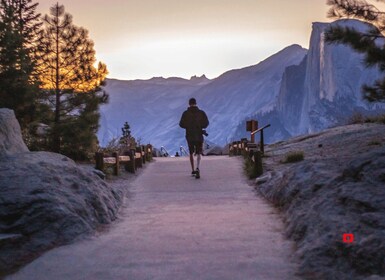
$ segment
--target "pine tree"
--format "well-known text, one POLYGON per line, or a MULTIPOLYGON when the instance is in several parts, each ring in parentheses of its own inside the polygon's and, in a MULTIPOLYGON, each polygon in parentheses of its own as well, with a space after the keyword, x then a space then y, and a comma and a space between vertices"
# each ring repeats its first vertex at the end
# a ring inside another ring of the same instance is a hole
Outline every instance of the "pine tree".
POLYGON ((99 109, 99 104, 107 102, 108 97, 109 96, 102 92, 95 92, 93 93, 89 92, 74 95, 73 98, 77 100, 72 103, 83 104, 76 115, 67 116, 66 120, 60 124, 62 143, 61 152, 75 160, 82 160, 80 161, 88 160, 94 156, 94 152, 98 149, 98 141, 96 135, 96 133, 99 127, 99 121, 100 117, 98 109, 99 109))
POLYGON ((34 52, 36 36, 39 32, 41 24, 39 20, 40 14, 36 13, 37 3, 32 3, 32 0, 0 0, 0 92, 0 107, 6 107, 14 110, 17 117, 23 129, 34 117, 36 106, 36 97, 38 94, 38 82, 34 74, 35 73, 34 52))
POLYGON ((99 104, 107 101, 107 95, 101 92, 100 88, 108 72, 106 67, 103 63, 99 63, 97 68, 93 66, 96 60, 93 42, 89 39, 87 29, 75 26, 72 22, 72 16, 65 12, 64 6, 57 4, 50 8, 50 15, 43 16, 43 30, 39 39, 38 50, 38 69, 41 85, 54 109, 54 118, 52 126, 52 149, 56 152, 64 151, 68 156, 72 148, 80 147, 85 149, 90 143, 90 139, 94 139, 98 125, 99 117, 98 108, 99 104))
MULTIPOLYGON (((365 62, 368 67, 374 66, 378 66, 381 71, 385 71, 385 43, 383 35, 385 31, 385 13, 381 11, 375 6, 363 0, 328 0, 327 4, 331 6, 327 16, 341 19, 354 18, 369 23, 367 31, 363 32, 350 27, 335 26, 328 29, 325 34, 325 40, 330 43, 342 43, 350 46, 355 50, 365 55, 365 62)), ((377 80, 374 85, 364 85, 363 90, 364 98, 372 102, 376 101, 385 102, 385 77, 381 80, 377 80)), ((376 2, 385 2, 384 0, 379 0, 376 2)))

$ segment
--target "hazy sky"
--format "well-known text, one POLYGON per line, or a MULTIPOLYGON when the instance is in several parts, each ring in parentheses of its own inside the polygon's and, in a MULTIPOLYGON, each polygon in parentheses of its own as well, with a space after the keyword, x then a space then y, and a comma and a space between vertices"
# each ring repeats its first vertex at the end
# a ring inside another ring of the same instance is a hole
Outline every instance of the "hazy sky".
MULTIPOLYGON (((316 21, 332 21, 325 16, 328 9, 325 0, 161 0, 63 0, 58 3, 63 4, 67 12, 73 15, 74 24, 86 28, 95 44, 97 59, 107 64, 110 78, 127 79, 145 79, 157 76, 169 77, 174 76, 188 78, 192 76, 205 74, 210 78, 214 78, 226 71, 255 64, 291 44, 299 44, 308 49, 312 23, 316 21)), ((49 11, 49 7, 58 2, 51 0, 39 0, 39 12, 46 15, 49 11)))

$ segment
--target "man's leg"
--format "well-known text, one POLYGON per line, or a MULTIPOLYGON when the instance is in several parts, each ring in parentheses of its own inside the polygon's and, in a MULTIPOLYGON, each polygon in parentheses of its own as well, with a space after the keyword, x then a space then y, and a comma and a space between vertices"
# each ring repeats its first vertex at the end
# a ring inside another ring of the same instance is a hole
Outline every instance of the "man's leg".
POLYGON ((201 154, 198 154, 197 157, 197 167, 199 170, 201 158, 201 154))
POLYGON ((197 168, 199 169, 200 166, 201 156, 203 153, 203 142, 198 142, 196 145, 197 162, 197 168))
POLYGON ((197 161, 197 165, 196 174, 195 174, 197 179, 200 178, 200 170, 199 170, 201 158, 203 144, 202 142, 198 142, 197 141, 195 149, 196 148, 197 161))
POLYGON ((193 172, 195 172, 194 165, 194 157, 193 159, 194 149, 195 151, 193 143, 188 142, 188 145, 190 157, 190 162, 192 170, 192 174, 196 174, 193 172))
POLYGON ((190 162, 193 173, 195 171, 194 168, 194 160, 193 155, 194 154, 190 153, 190 162))

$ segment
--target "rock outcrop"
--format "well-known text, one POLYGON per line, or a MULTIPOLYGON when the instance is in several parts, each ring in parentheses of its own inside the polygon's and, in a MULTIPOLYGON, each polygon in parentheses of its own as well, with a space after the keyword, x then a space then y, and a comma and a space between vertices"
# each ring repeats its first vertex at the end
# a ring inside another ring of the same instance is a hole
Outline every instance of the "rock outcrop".
POLYGON ((90 233, 102 225, 110 222, 115 219, 124 194, 123 189, 114 189, 107 184, 90 170, 80 167, 72 160, 62 155, 48 152, 29 152, 21 138, 19 126, 11 110, 0 109, 0 115, 2 152, 0 164, 0 276, 31 260, 50 248, 70 242, 86 233, 90 233))
POLYGON ((17 120, 13 111, 13 110, 2 108, 0 110, 0 157, 10 155, 17 153, 29 151, 22 139, 20 126, 17 120))
POLYGON ((287 236, 297 242, 297 251, 300 261, 300 272, 305 279, 362 279, 366 277, 385 277, 385 129, 385 125, 375 124, 363 124, 338 127, 316 134, 298 137, 287 141, 268 146, 266 154, 264 180, 260 179, 257 188, 265 197, 283 210, 287 226, 287 236), (280 162, 289 151, 302 151, 305 156, 304 161, 284 164, 280 162), (354 234, 354 240, 351 244, 343 241, 343 234, 354 234))

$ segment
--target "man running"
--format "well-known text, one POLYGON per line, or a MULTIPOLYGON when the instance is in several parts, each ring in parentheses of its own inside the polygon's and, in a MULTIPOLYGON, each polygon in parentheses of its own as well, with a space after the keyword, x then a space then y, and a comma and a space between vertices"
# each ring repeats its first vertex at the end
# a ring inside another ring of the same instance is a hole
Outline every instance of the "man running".
POLYGON ((192 175, 196 177, 197 179, 200 178, 200 172, 199 168, 201 159, 201 156, 203 152, 203 133, 206 133, 203 131, 209 124, 209 122, 206 113, 198 108, 195 97, 189 100, 189 107, 182 115, 179 125, 186 130, 186 139, 188 144, 190 156, 190 160, 192 171, 192 175), (197 167, 198 168, 194 169, 194 152, 197 157, 197 167))

